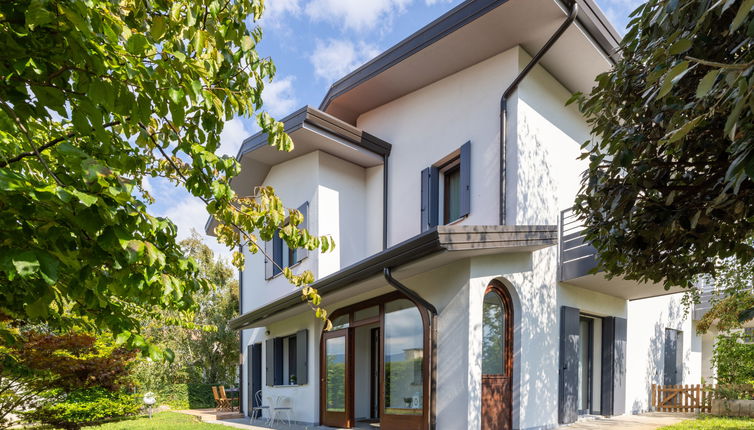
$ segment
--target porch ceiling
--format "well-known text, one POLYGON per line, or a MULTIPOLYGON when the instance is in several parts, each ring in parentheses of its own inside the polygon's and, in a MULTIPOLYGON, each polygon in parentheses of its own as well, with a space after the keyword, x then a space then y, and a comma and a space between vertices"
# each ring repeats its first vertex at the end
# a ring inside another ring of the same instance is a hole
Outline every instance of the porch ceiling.
POLYGON ((575 278, 561 283, 587 289, 628 300, 634 300, 654 297, 681 292, 685 290, 679 287, 668 290, 664 289, 663 285, 658 283, 642 283, 620 277, 615 277, 608 280, 603 271, 595 274, 590 274, 575 278))
MULTIPOLYGON (((334 303, 364 293, 384 290, 391 291, 386 285, 382 272, 385 267, 390 267, 395 275, 401 277, 410 277, 447 264, 460 259, 489 254, 530 252, 557 244, 557 226, 439 226, 371 256, 339 271, 318 280, 312 286, 318 289, 325 303, 334 303)), ((298 314, 309 305, 301 301, 301 296, 297 291, 232 320, 229 325, 236 330, 263 326, 298 314)))

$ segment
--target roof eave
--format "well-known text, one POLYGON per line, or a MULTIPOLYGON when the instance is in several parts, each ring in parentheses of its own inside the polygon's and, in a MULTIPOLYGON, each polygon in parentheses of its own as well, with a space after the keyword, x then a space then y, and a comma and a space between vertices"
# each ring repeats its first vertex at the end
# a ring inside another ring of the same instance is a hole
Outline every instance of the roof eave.
MULTIPOLYGON (((541 226, 442 226, 434 228, 371 256, 317 281, 312 285, 322 296, 361 281, 380 274, 385 267, 396 268, 440 252, 501 249, 519 249, 523 252, 529 252, 557 244, 557 226, 543 225, 541 226)), ((302 303, 301 293, 295 292, 238 317, 230 321, 230 327, 235 330, 245 329, 280 312, 302 303)))

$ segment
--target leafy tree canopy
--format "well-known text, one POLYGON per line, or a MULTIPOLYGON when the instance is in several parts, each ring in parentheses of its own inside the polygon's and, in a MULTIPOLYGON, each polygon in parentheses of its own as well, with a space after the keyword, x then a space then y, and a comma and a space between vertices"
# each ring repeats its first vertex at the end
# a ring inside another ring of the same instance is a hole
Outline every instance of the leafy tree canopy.
MULTIPOLYGON (((152 199, 140 184, 145 177, 164 177, 206 202, 208 212, 220 223, 216 231, 220 241, 233 249, 243 244, 251 253, 260 252, 258 242, 279 234, 292 248, 331 249, 332 239, 315 237, 296 227, 302 220, 301 212, 286 209, 270 187, 250 191, 250 195, 235 195, 228 183, 241 169, 234 158, 216 155, 224 122, 237 115, 256 117, 270 144, 281 150, 292 150, 293 144, 281 125, 265 113, 255 114, 262 106, 261 91, 276 71, 272 63, 255 52, 263 33, 256 24, 263 10, 263 0, 13 0, 0 2, 0 263, 0 333, 9 340, 21 324, 45 323, 52 329, 64 329, 79 325, 118 333, 118 341, 149 350, 139 331, 140 319, 164 309, 188 313, 196 309, 195 293, 209 290, 209 282, 200 276, 196 260, 184 256, 176 242, 176 228, 169 220, 151 216, 145 203, 152 199)), ((295 274, 285 267, 283 273, 294 284, 303 288, 314 280, 311 273, 295 274)), ((327 313, 318 309, 320 298, 316 291, 306 286, 305 297, 324 319, 327 313)), ((242 266, 242 253, 234 253, 234 264, 242 266)))
POLYGON ((745 262, 754 258, 754 248, 745 240, 754 234, 754 15, 754 0, 650 0, 633 12, 630 27, 621 44, 622 58, 611 71, 600 75, 591 94, 575 96, 595 136, 583 145, 584 155, 590 161, 574 211, 585 221, 587 238, 599 250, 602 267, 609 276, 622 275, 629 279, 662 282, 667 286, 690 286, 697 274, 714 272, 721 258, 735 256, 745 262))

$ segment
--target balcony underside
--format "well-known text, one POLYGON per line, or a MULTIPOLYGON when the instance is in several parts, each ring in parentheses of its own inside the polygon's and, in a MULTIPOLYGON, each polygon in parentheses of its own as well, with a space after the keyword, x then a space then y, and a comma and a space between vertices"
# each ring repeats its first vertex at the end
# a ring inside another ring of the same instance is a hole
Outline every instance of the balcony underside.
POLYGON ((594 274, 588 274, 562 281, 563 284, 571 285, 613 296, 629 300, 635 300, 677 293, 684 290, 680 288, 673 288, 666 290, 661 283, 643 283, 618 277, 614 277, 608 280, 602 272, 594 274))

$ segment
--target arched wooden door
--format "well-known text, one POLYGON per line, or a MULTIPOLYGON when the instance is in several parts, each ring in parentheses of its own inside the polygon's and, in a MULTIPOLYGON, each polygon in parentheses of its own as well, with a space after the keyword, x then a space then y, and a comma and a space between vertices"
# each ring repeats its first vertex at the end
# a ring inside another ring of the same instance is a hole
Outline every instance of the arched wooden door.
POLYGON ((513 358, 512 352, 513 338, 513 315, 512 302, 506 288, 498 281, 492 281, 486 289, 483 304, 483 334, 482 357, 482 430, 510 430, 512 426, 512 380, 513 358))

